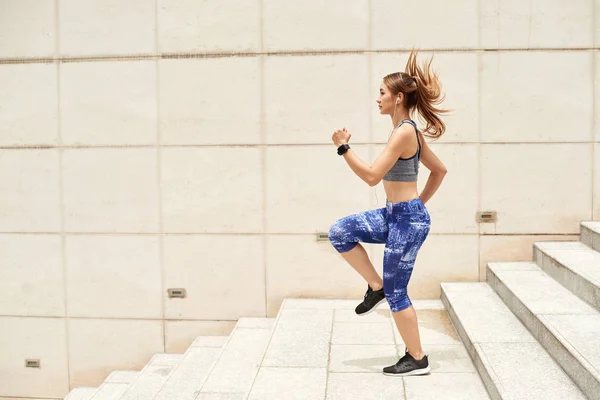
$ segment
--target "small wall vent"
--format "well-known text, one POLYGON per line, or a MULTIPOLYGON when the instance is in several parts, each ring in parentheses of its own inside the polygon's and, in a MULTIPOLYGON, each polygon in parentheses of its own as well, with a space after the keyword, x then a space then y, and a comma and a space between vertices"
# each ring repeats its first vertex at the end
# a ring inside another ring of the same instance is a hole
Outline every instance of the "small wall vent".
POLYGON ((497 221, 497 215, 496 211, 481 211, 477 213, 477 221, 481 223, 493 223, 497 221))
POLYGON ((25 362, 25 366, 28 368, 40 368, 40 360, 38 359, 26 359, 25 362))
POLYGON ((184 288, 169 288, 168 291, 169 298, 185 298, 186 296, 186 289, 184 288))

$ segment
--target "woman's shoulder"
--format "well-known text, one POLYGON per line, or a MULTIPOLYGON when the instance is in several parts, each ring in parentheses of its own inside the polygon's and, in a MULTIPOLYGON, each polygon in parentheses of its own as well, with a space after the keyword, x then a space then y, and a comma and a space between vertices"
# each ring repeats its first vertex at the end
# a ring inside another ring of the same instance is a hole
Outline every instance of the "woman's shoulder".
POLYGON ((415 129, 418 133, 419 132, 418 128, 417 128, 410 123, 404 122, 400 122, 396 127, 393 132, 393 133, 398 134, 404 136, 404 135, 408 135, 410 134, 414 136, 415 132, 415 129))

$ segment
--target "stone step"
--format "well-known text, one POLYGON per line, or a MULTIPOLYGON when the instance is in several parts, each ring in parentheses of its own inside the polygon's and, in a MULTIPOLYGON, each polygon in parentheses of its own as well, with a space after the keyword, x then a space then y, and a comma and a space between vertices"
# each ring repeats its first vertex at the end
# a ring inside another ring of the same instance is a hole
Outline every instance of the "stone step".
POLYGON ((600 400, 600 317, 600 312, 576 296, 543 271, 534 263, 525 262, 523 263, 489 263, 487 273, 488 283, 554 359, 588 397, 589 399, 600 400))
POLYGON ((189 347, 212 347, 223 348, 229 339, 229 336, 198 336, 189 347))
MULTIPOLYGON (((199 336, 192 344, 185 353, 181 362, 172 373, 169 378, 153 400, 195 400, 203 385, 225 348, 229 338, 228 336, 199 336)), ((272 328, 274 318, 241 318, 236 325, 241 327, 256 326, 266 327, 267 329, 272 328)))
POLYGON ((98 388, 86 387, 79 387, 74 389, 63 399, 66 400, 90 400, 93 395, 97 392, 98 388))
POLYGON ((354 309, 360 300, 306 299, 285 299, 279 311, 271 339, 247 400, 285 399, 290 400, 303 400, 326 399, 362 400, 366 398, 388 400, 438 398, 446 400, 480 400, 489 399, 482 382, 446 314, 441 301, 414 301, 413 304, 418 311, 421 337, 426 352, 429 356, 432 370, 431 375, 400 378, 382 375, 382 368, 398 361, 400 352, 404 355, 404 345, 395 334, 396 328, 387 304, 380 305, 377 310, 366 316, 356 316, 354 309))
POLYGON ((245 399, 250 389, 258 371, 258 367, 263 356, 265 349, 273 330, 275 318, 256 318, 246 317, 240 319, 229 336, 218 359, 214 364, 207 377, 202 385, 198 394, 197 400, 212 399, 245 399))
POLYGON ((333 323, 334 309, 303 309, 286 307, 287 300, 284 300, 276 321, 276 327, 263 359, 261 366, 270 367, 294 367, 323 368, 327 367, 328 357, 333 323))
POLYGON ((121 400, 149 400, 153 398, 164 384, 174 369, 183 360, 183 354, 174 354, 160 353, 154 355, 148 363, 140 372, 138 376, 129 386, 122 396, 117 399, 121 400))
POLYGON ((580 239, 582 243, 595 250, 600 252, 600 221, 585 221, 580 224, 581 230, 580 239))
POLYGON ((587 246, 581 242, 538 242, 534 244, 534 260, 539 267, 565 287, 575 294, 581 299, 588 302, 600 311, 600 252, 594 250, 587 246))
POLYGON ((470 355, 492 399, 517 399, 538 400, 559 399, 582 400, 586 398, 576 385, 552 358, 487 283, 441 283, 442 298, 450 317, 470 355))
POLYGON ((250 390, 248 400, 273 398, 308 399, 324 399, 327 379, 327 367, 333 320, 333 309, 287 309, 285 299, 278 313, 273 332, 265 352, 259 361, 260 367, 250 390))
POLYGON ((136 380, 140 373, 140 371, 113 371, 106 379, 95 394, 89 400, 119 400, 132 383, 136 380))

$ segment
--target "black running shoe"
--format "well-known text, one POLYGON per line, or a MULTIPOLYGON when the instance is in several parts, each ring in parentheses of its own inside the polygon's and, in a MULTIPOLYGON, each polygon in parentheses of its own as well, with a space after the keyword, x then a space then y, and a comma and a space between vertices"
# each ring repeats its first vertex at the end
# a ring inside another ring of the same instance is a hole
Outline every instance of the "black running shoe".
POLYGON ((379 290, 375 291, 368 285, 367 293, 365 293, 363 302, 358 305, 355 309, 356 314, 360 315, 364 315, 368 314, 374 310, 377 306, 385 300, 385 296, 383 288, 379 290))
POLYGON ((411 355, 407 352, 396 364, 388 367, 383 368, 384 375, 397 376, 422 375, 428 374, 430 371, 430 367, 428 361, 428 356, 423 356, 422 360, 417 360, 411 355))

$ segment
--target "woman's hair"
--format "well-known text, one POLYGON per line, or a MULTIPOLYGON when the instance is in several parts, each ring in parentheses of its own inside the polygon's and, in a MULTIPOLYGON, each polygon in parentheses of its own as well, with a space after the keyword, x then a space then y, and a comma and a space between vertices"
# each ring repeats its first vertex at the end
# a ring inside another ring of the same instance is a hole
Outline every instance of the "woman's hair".
POLYGON ((411 116, 415 109, 424 120, 426 122, 426 126, 422 133, 426 136, 433 138, 438 138, 445 132, 446 126, 439 116, 452 110, 439 108, 435 107, 445 99, 445 95, 441 93, 441 84, 438 78, 438 74, 430 68, 433 60, 433 56, 419 68, 416 60, 417 52, 413 49, 411 52, 405 68, 405 72, 398 72, 387 75, 383 79, 384 84, 387 86, 394 96, 401 92, 405 94, 404 99, 404 104, 408 109, 411 116))

